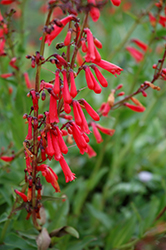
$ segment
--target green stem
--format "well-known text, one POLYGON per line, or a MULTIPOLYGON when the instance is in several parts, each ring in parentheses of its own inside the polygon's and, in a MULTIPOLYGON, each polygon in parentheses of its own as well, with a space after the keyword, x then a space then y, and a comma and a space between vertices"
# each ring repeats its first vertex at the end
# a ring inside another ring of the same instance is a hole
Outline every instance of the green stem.
MULTIPOLYGON (((32 204, 33 210, 32 215, 33 223, 37 230, 39 230, 41 229, 37 222, 36 214, 35 210, 36 204, 36 192, 35 194, 36 189, 35 185, 36 181, 36 171, 37 163, 38 145, 38 139, 37 141, 38 133, 38 129, 35 129, 34 127, 33 134, 33 150, 34 158, 32 162, 32 176, 33 180, 32 191, 32 204)), ((35 89, 36 92, 39 92, 40 82, 40 74, 41 70, 41 66, 40 62, 37 66, 36 74, 35 89)), ((45 39, 46 35, 44 32, 43 34, 40 49, 40 55, 43 56, 45 47, 45 39)), ((48 26, 50 21, 51 16, 53 9, 54 8, 50 8, 46 21, 45 26, 48 26)), ((38 118, 38 110, 36 111, 34 111, 34 117, 38 118)))

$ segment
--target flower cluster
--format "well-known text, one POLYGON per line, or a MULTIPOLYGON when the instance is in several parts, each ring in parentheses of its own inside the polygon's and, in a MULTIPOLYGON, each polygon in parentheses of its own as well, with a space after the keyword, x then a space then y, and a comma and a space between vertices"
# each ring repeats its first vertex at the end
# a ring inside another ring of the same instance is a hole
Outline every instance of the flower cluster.
MULTIPOLYGON (((48 22, 44 27, 44 31, 43 35, 40 39, 43 47, 47 45, 50 46, 58 35, 66 30, 66 34, 64 42, 56 45, 56 49, 66 48, 66 53, 55 53, 44 59, 43 53, 38 51, 32 56, 28 55, 25 57, 31 61, 31 67, 37 69, 36 78, 39 77, 38 72, 42 65, 48 63, 55 65, 54 79, 49 81, 43 79, 35 83, 35 89, 32 88, 32 84, 27 73, 24 74, 25 81, 27 86, 30 90, 27 96, 32 99, 32 105, 30 113, 22 115, 28 126, 28 132, 23 144, 25 153, 26 166, 25 171, 25 181, 27 184, 27 195, 23 192, 16 190, 15 191, 23 200, 26 204, 25 207, 28 213, 27 220, 35 209, 36 218, 40 217, 39 212, 41 205, 41 194, 42 186, 40 178, 40 173, 44 176, 47 182, 50 183, 56 192, 60 192, 60 188, 58 184, 58 177, 54 171, 45 161, 56 160, 60 165, 65 177, 66 182, 73 181, 76 177, 68 165, 64 157, 68 152, 68 147, 75 143, 81 154, 87 153, 90 158, 97 155, 90 145, 88 136, 91 132, 91 126, 97 142, 98 143, 102 142, 102 138, 99 131, 112 136, 116 130, 102 127, 99 123, 100 117, 105 113, 99 111, 95 111, 85 99, 79 99, 78 95, 79 91, 77 77, 81 71, 85 72, 85 77, 87 85, 84 87, 92 90, 97 94, 101 94, 102 88, 108 86, 107 80, 100 71, 100 68, 106 70, 116 77, 121 73, 122 68, 110 62, 102 59, 98 49, 102 49, 102 44, 94 35, 88 25, 88 12, 85 16, 83 26, 80 25, 80 21, 77 16, 77 10, 70 9, 69 15, 61 19, 54 19, 48 22), (42 115, 40 112, 39 98, 42 101, 49 100, 49 107, 42 115), (76 59, 80 50, 84 55, 82 63, 76 68, 76 59), (88 123, 87 119, 87 114, 91 119, 88 123), (68 29, 65 28, 68 23, 68 29)), ((95 22, 99 16, 99 9, 95 1, 88 1, 87 4, 88 11, 95 22)), ((54 8, 55 1, 49 1, 49 9, 54 8)), ((112 1, 115 5, 119 5, 121 1, 112 1)), ((15 61, 13 58, 12 62, 15 67, 15 61)))

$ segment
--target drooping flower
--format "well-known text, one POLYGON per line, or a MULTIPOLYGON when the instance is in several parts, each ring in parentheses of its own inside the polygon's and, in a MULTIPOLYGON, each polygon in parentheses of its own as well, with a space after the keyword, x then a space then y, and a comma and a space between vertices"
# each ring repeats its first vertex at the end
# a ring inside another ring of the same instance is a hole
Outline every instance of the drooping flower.
POLYGON ((69 71, 70 77, 70 86, 71 84, 70 89, 70 95, 74 98, 77 94, 77 89, 75 83, 74 74, 73 70, 71 70, 69 71))
POLYGON ((55 149, 54 149, 51 135, 50 131, 48 131, 47 134, 47 143, 46 152, 48 156, 52 157, 54 155, 55 151, 55 149))
POLYGON ((76 143, 78 148, 80 149, 80 153, 83 154, 87 151, 87 143, 84 137, 82 132, 80 130, 78 126, 75 122, 71 122, 71 126, 72 125, 70 128, 72 132, 73 136, 74 139, 76 143))
POLYGON ((28 123, 28 133, 26 137, 27 140, 31 140, 32 138, 32 117, 30 116, 31 117, 27 117, 28 123))
POLYGON ((4 48, 5 46, 5 39, 0 39, 0 56, 6 55, 5 54, 4 48))
POLYGON ((72 99, 70 95, 69 88, 67 80, 67 75, 66 70, 64 70, 62 71, 63 77, 63 89, 62 90, 64 102, 68 103, 69 105, 71 103, 72 99))
POLYGON ((146 51, 148 49, 148 45, 138 39, 133 39, 130 41, 136 44, 136 45, 140 47, 143 51, 146 51))
POLYGON ((112 4, 116 6, 119 6, 121 4, 121 0, 111 0, 112 4))
POLYGON ((94 64, 93 66, 91 66, 94 70, 97 78, 99 82, 103 87, 107 87, 108 86, 108 82, 107 81, 100 71, 99 70, 94 64))
POLYGON ((58 126, 56 126, 56 130, 58 135, 58 142, 60 149, 63 154, 67 154, 68 152, 68 148, 63 139, 61 131, 58 126))
POLYGON ((31 89, 32 87, 32 83, 31 83, 27 72, 25 72, 24 75, 25 82, 28 89, 31 89))
POLYGON ((88 103, 89 102, 85 102, 87 101, 83 99, 80 101, 82 101, 84 105, 86 110, 90 116, 91 116, 93 120, 98 121, 100 120, 100 116, 98 114, 88 103))
POLYGON ((9 63, 11 67, 15 68, 17 71, 19 69, 17 65, 16 67, 16 64, 15 64, 17 60, 16 56, 15 58, 14 56, 9 63))
POLYGON ((16 190, 14 190, 16 194, 17 194, 22 198, 24 202, 27 202, 28 201, 27 196, 23 193, 15 189, 16 190))
POLYGON ((156 23, 156 19, 150 11, 149 13, 149 20, 153 28, 154 26, 155 28, 156 23))
POLYGON ((126 46, 126 50, 128 50, 131 55, 136 61, 138 63, 143 60, 144 56, 144 54, 135 48, 133 47, 128 46, 127 48, 126 46))
POLYGON ((88 143, 87 145, 87 152, 86 153, 88 154, 89 158, 94 157, 97 155, 95 151, 93 149, 88 143))
POLYGON ((60 90, 60 82, 59 75, 60 71, 61 70, 57 69, 55 75, 55 80, 53 89, 55 94, 59 94, 60 90))
POLYGON ((67 46, 70 44, 71 40, 72 29, 69 29, 66 36, 64 41, 64 45, 67 46))
POLYGON ((166 16, 161 16, 160 14, 159 19, 159 24, 163 26, 165 29, 166 25, 166 16))
POLYGON ((140 106, 136 106, 128 103, 124 103, 123 105, 127 106, 127 107, 136 112, 144 112, 145 110, 145 108, 140 106))
MULTIPOLYGON (((72 20, 74 20, 76 17, 74 15, 70 15, 60 20, 60 21, 62 27, 57 26, 56 24, 54 25, 53 26, 54 30, 50 33, 52 34, 47 34, 45 38, 45 43, 48 43, 48 46, 50 46, 52 42, 59 34, 67 24, 69 22, 72 20)), ((41 37, 40 40, 42 39, 41 37)))
POLYGON ((70 181, 72 181, 76 178, 74 173, 72 173, 67 163, 64 158, 63 156, 59 161, 60 164, 62 169, 65 176, 66 183, 70 181))
POLYGON ((112 74, 115 75, 116 78, 116 74, 119 75, 120 75, 121 71, 123 71, 123 69, 116 65, 102 59, 101 60, 100 62, 99 62, 95 60, 94 60, 91 62, 106 70, 112 74))
POLYGON ((95 138, 96 138, 97 143, 101 143, 103 140, 100 133, 99 132, 97 128, 96 123, 92 122, 91 123, 91 124, 95 138))
POLYGON ((90 15, 92 19, 94 22, 98 21, 98 20, 100 16, 100 12, 98 8, 96 6, 95 8, 96 2, 95 0, 88 0, 88 3, 94 4, 93 5, 90 10, 90 15))
POLYGON ((56 192, 60 192, 60 188, 57 181, 58 179, 57 175, 55 173, 49 166, 45 164, 42 164, 36 167, 37 172, 38 171, 41 171, 42 174, 45 178, 48 183, 52 183, 51 184, 55 190, 56 192))
POLYGON ((81 107, 78 101, 75 101, 76 105, 76 108, 78 112, 79 118, 80 116, 81 123, 79 124, 83 132, 87 133, 88 135, 90 132, 90 131, 85 117, 82 109, 81 108, 81 107))
POLYGON ((52 94, 51 96, 50 94, 50 100, 49 111, 50 123, 54 123, 54 122, 58 123, 59 121, 57 110, 57 101, 52 94))
POLYGON ((89 28, 85 28, 84 30, 87 36, 88 49, 87 54, 85 58, 85 59, 87 62, 95 60, 95 47, 93 39, 93 35, 89 28))
POLYGON ((106 128, 96 123, 96 126, 101 132, 110 136, 114 136, 113 135, 115 132, 115 130, 113 129, 106 128))
POLYGON ((96 38, 94 38, 94 43, 97 48, 101 49, 102 47, 102 43, 96 38))
POLYGON ((6 162, 11 162, 13 159, 14 161, 15 155, 10 156, 2 155, 1 157, 0 155, 0 159, 6 162))
POLYGON ((5 73, 0 75, 1 78, 5 78, 5 79, 10 77, 14 75, 13 73, 5 73))

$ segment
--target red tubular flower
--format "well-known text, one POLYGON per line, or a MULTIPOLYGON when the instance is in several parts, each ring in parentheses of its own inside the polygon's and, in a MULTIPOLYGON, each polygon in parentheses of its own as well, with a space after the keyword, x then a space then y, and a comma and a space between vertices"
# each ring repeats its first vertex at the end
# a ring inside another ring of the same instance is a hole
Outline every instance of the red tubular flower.
POLYGON ((101 92, 102 90, 100 86, 94 76, 91 71, 89 71, 90 75, 91 78, 93 82, 93 87, 94 85, 93 90, 96 94, 102 93, 101 92))
POLYGON ((27 170, 29 174, 32 172, 32 168, 31 164, 32 160, 30 157, 30 155, 29 157, 27 153, 25 150, 25 154, 26 166, 27 170))
MULTIPOLYGON (((66 25, 67 23, 76 18, 75 17, 74 15, 70 15, 66 17, 61 20, 60 21, 61 25, 62 23, 62 27, 58 27, 55 23, 55 25, 53 25, 54 30, 50 33, 52 34, 47 34, 45 39, 45 43, 48 43, 48 46, 50 46, 53 40, 56 38, 66 25)), ((42 39, 41 37, 40 40, 42 39)))
POLYGON ((77 95, 77 91, 75 83, 74 74, 75 73, 71 70, 69 71, 70 77, 70 85, 71 83, 70 90, 70 94, 73 98, 77 95))
POLYGON ((58 142, 57 136, 53 133, 51 133, 52 137, 52 142, 54 150, 54 158, 57 162, 58 161, 60 160, 62 156, 60 148, 58 142))
POLYGON ((30 93, 31 93, 33 105, 34 111, 37 111, 38 109, 38 98, 37 98, 35 90, 31 90, 30 93))
POLYGON ((97 22, 100 16, 100 12, 98 8, 96 7, 92 7, 90 11, 90 15, 93 21, 96 22, 97 22))
POLYGON ((16 0, 2 0, 0 3, 0 4, 4 5, 8 5, 14 2, 16 0))
POLYGON ((83 132, 88 133, 86 134, 90 134, 90 131, 85 117, 83 111, 80 106, 79 102, 77 102, 77 107, 80 117, 82 121, 81 125, 80 126, 83 132))
POLYGON ((28 89, 31 89, 32 88, 32 84, 31 83, 27 72, 25 72, 24 75, 25 82, 28 89))
POLYGON ((93 149, 88 143, 87 146, 87 153, 89 157, 89 158, 94 157, 97 155, 95 151, 93 149))
POLYGON ((65 143, 62 136, 60 129, 57 127, 56 126, 56 130, 58 134, 58 141, 60 149, 63 154, 67 154, 68 152, 68 148, 65 143))
POLYGON ((127 103, 122 104, 126 106, 127 106, 127 107, 136 112, 144 112, 145 111, 145 107, 141 106, 137 106, 127 103))
POLYGON ((94 43, 97 48, 101 49, 102 47, 102 43, 96 38, 94 38, 94 43))
POLYGON ((59 69, 57 69, 55 75, 55 80, 53 89, 55 94, 59 94, 60 90, 60 84, 59 73, 60 73, 59 69))
POLYGON ((153 13, 149 12, 149 20, 153 28, 154 26, 155 28, 156 22, 156 18, 151 14, 153 13))
POLYGON ((95 57, 95 61, 96 61, 100 62, 101 58, 101 56, 96 47, 94 47, 95 57))
POLYGON ((27 196, 23 193, 15 189, 16 190, 14 190, 16 194, 17 194, 22 198, 24 202, 27 202, 28 201, 27 196))
POLYGON ((116 6, 119 6, 121 4, 121 0, 111 0, 112 4, 116 6))
MULTIPOLYGON (((89 141, 90 141, 88 136, 84 133, 82 133, 82 135, 87 143, 89 143, 89 141)), ((81 132, 81 129, 80 130, 81 132)))
POLYGON ((136 61, 136 62, 140 63, 138 62, 142 61, 144 56, 143 53, 136 49, 136 48, 128 46, 127 48, 126 46, 126 50, 128 50, 131 55, 136 61))
POLYGON ((6 74, 1 74, 0 76, 1 78, 5 78, 5 79, 10 77, 13 76, 13 73, 4 73, 6 74))
POLYGON ((118 93, 117 96, 121 96, 125 95, 125 92, 121 91, 123 92, 118 93))
POLYGON ((77 54, 77 56, 76 57, 78 65, 81 66, 83 63, 84 62, 82 57, 78 49, 77 54))
POLYGON ((63 89, 62 90, 64 102, 65 102, 69 104, 71 103, 72 99, 70 95, 69 90, 67 79, 66 70, 64 70, 62 71, 63 77, 63 89))
POLYGON ((94 45, 93 36, 89 28, 85 28, 84 30, 87 35, 88 51, 85 59, 86 59, 87 62, 89 62, 95 59, 96 58, 95 55, 95 49, 94 51, 95 46, 94 45))
POLYGON ((41 80, 40 86, 40 90, 48 89, 52 89, 53 87, 53 85, 49 83, 44 81, 45 80, 41 80))
POLYGON ((31 140, 32 138, 32 117, 28 117, 27 120, 28 118, 28 133, 26 137, 27 140, 31 140))
POLYGON ((41 164, 43 165, 37 166, 36 170, 39 171, 41 171, 43 176, 44 176, 47 182, 50 183, 51 183, 51 184, 54 188, 56 192, 60 192, 60 188, 57 181, 58 179, 57 175, 55 173, 50 167, 45 164, 41 164))
POLYGON ((88 50, 87 46, 86 45, 85 39, 84 38, 81 40, 82 52, 86 53, 88 50))
POLYGON ((41 147, 41 155, 42 161, 44 161, 48 158, 46 156, 46 152, 44 148, 44 147, 41 147))
POLYGON ((17 58, 15 57, 13 58, 12 58, 10 62, 9 61, 10 66, 16 69, 16 70, 20 69, 15 65, 17 58))
POLYGON ((51 135, 50 131, 48 131, 47 134, 47 144, 46 151, 47 155, 51 156, 52 157, 55 153, 55 149, 54 149, 51 135))
POLYGON ((58 123, 59 121, 57 110, 57 101, 51 94, 50 96, 50 100, 49 111, 50 123, 54 123, 54 122, 58 123))
POLYGON ((71 41, 71 37, 72 31, 73 30, 69 29, 66 36, 64 41, 64 45, 67 46, 69 45, 71 41))
POLYGON ((107 116, 109 112, 111 109, 111 108, 108 102, 107 103, 106 102, 104 106, 103 104, 102 114, 103 116, 107 116))
POLYGON ((64 111, 68 114, 71 112, 71 108, 69 104, 64 102, 64 111))
POLYGON ((73 137, 79 149, 80 149, 80 153, 82 154, 87 151, 87 143, 80 130, 78 126, 73 122, 70 124, 72 124, 72 128, 71 126, 73 137))
MULTIPOLYGON (((5 53, 4 49, 5 45, 5 39, 0 39, 0 56, 4 55, 5 53)), ((0 36, 1 38, 1 33, 0 36)), ((0 31, 1 31, 1 30, 0 29, 0 31)))
POLYGON ((83 68, 85 71, 85 75, 88 88, 92 90, 94 89, 94 83, 91 77, 90 70, 91 69, 87 66, 84 66, 83 68))
POLYGON ((163 26, 164 27, 166 27, 166 17, 165 16, 161 16, 160 14, 159 20, 159 24, 163 26))
POLYGON ((93 5, 90 10, 90 15, 93 21, 95 22, 99 19, 100 15, 100 13, 99 9, 95 7, 96 3, 96 1, 94 0, 88 0, 88 3, 94 4, 93 5))
POLYGON ((100 133, 99 132, 95 123, 93 122, 91 122, 91 124, 95 138, 96 138, 97 143, 101 143, 103 140, 100 133))
POLYGON ((78 101, 73 100, 73 110, 75 121, 77 125, 81 126, 82 122, 82 121, 78 108, 78 104, 79 106, 78 101))
POLYGON ((100 83, 103 87, 107 87, 108 85, 108 83, 106 79, 101 73, 98 68, 94 65, 92 67, 95 72, 97 78, 100 83))
POLYGON ((2 155, 4 156, 0 156, 0 159, 6 162, 11 162, 13 159, 14 161, 15 155, 9 156, 2 155))
POLYGON ((130 41, 136 44, 136 45, 140 47, 143 51, 146 51, 148 49, 148 45, 144 43, 138 39, 133 39, 130 41))
POLYGON ((118 75, 120 75, 121 71, 123 71, 123 69, 116 65, 102 59, 101 60, 100 62, 99 62, 95 60, 91 61, 100 67, 108 71, 116 77, 116 73, 118 75))
POLYGON ((54 54, 55 56, 58 60, 60 64, 66 67, 68 66, 68 64, 66 60, 61 56, 58 54, 54 54))
POLYGON ((93 120, 98 121, 100 120, 100 118, 96 111, 85 101, 87 100, 82 99, 84 100, 82 100, 86 110, 90 116, 91 116, 93 120))
POLYGON ((62 169, 65 176, 66 183, 70 181, 72 181, 76 178, 74 173, 72 173, 69 167, 64 158, 63 156, 59 161, 60 164, 62 169))
POLYGON ((103 133, 108 135, 113 136, 113 135, 115 131, 116 130, 112 129, 105 128, 102 126, 98 124, 96 124, 96 127, 103 133))

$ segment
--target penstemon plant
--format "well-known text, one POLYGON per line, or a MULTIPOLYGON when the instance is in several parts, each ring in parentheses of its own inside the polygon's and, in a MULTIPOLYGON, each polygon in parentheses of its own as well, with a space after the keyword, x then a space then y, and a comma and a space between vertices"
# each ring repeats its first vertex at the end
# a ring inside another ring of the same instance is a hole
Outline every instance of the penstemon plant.
MULTIPOLYGON (((50 166, 50 162, 57 161, 61 167, 65 177, 65 182, 77 181, 76 176, 69 167, 65 157, 68 152, 69 147, 76 145, 81 154, 87 153, 90 158, 96 156, 96 152, 90 145, 89 136, 92 131, 98 144, 103 141, 100 132, 112 137, 116 129, 104 127, 100 124, 100 120, 104 117, 108 117, 110 111, 113 111, 122 106, 126 107, 135 112, 144 112, 145 108, 139 100, 134 97, 141 92, 143 97, 147 96, 146 90, 149 88, 159 91, 160 87, 153 84, 159 79, 166 80, 166 71, 164 64, 166 53, 165 49, 162 58, 152 67, 155 71, 152 79, 144 81, 135 92, 131 89, 130 95, 125 95, 124 91, 119 92, 123 85, 119 84, 108 93, 107 100, 100 105, 98 110, 94 110, 85 98, 79 98, 81 92, 88 89, 94 92, 98 95, 102 92, 102 88, 107 88, 110 84, 104 73, 106 71, 116 77, 123 72, 123 68, 109 61, 102 59, 99 50, 102 50, 102 44, 91 29, 89 20, 91 18, 93 22, 97 22, 100 16, 100 11, 109 4, 108 1, 97 1, 93 0, 83 1, 63 1, 49 0, 47 6, 47 15, 45 24, 43 28, 43 33, 40 39, 40 49, 31 55, 26 56, 35 72, 34 87, 27 73, 22 74, 19 63, 19 59, 15 53, 14 46, 12 39, 11 21, 14 13, 13 9, 9 12, 5 14, 5 19, 1 14, 0 19, 1 23, 0 34, 0 54, 1 58, 8 57, 10 61, 9 64, 14 70, 14 72, 0 74, 1 78, 6 79, 14 76, 19 84, 23 76, 29 91, 27 95, 31 100, 32 104, 23 116, 28 127, 28 131, 23 144, 23 148, 9 157, 3 149, 0 158, 2 161, 11 162, 23 152, 25 155, 25 166, 24 170, 25 174, 23 186, 21 190, 15 188, 16 199, 9 217, 19 210, 25 209, 27 212, 26 220, 32 217, 33 225, 40 232, 37 242, 39 249, 47 249, 51 244, 51 237, 57 236, 57 230, 48 234, 47 230, 43 228, 38 219, 41 219, 42 199, 44 195, 42 179, 42 175, 47 182, 51 184, 55 192, 60 192, 60 187, 58 183, 58 176, 50 166), (55 71, 51 71, 53 79, 41 79, 41 73, 45 66, 52 64, 55 71), (45 49, 55 42, 56 39, 56 52, 50 54, 46 58, 44 53, 45 49), (61 18, 52 18, 53 13, 57 8, 62 10, 65 16, 61 18), (84 74, 86 82, 86 86, 80 87, 78 75, 84 74), (61 32, 66 35, 63 42, 57 42, 61 32), (43 106, 47 108, 41 112, 43 106), (133 104, 129 103, 131 100, 133 104)), ((160 0, 156 5, 157 13, 155 17, 149 12, 141 14, 140 19, 149 14, 149 19, 154 31, 149 46, 136 38, 130 41, 141 49, 141 51, 131 46, 127 46, 126 49, 136 61, 137 63, 141 63, 149 52, 149 47, 155 38, 155 31, 157 23, 165 27, 166 23, 166 17, 161 14, 165 5, 160 0)), ((24 1, 21 3, 16 1, 2 0, 0 4, 4 5, 9 5, 14 3, 23 7, 24 1)), ((121 0, 111 0, 112 4, 117 7, 121 4, 121 0)), ((123 44, 114 50, 118 53, 129 37, 126 36, 123 44)), ((5 229, 1 238, 1 244, 4 237, 5 229)), ((150 7, 154 7, 155 1, 150 7)))

